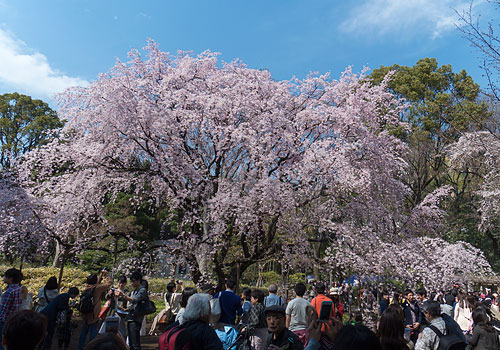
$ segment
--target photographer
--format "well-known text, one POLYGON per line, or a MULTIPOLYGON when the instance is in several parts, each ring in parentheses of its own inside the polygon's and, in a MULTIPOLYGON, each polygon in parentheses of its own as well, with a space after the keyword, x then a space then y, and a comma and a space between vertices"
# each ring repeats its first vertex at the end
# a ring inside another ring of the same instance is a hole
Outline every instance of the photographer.
POLYGON ((140 350, 140 332, 144 316, 141 314, 135 314, 135 308, 139 302, 148 299, 147 282, 143 280, 143 275, 138 271, 134 271, 130 277, 130 281, 134 289, 129 297, 122 292, 117 293, 119 297, 131 303, 127 320, 127 327, 130 345, 131 350, 140 350))

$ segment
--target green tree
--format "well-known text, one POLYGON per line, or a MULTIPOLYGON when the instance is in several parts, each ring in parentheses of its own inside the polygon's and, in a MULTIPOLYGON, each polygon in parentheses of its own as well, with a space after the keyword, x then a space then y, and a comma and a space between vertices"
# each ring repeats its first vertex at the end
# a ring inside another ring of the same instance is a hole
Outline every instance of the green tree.
POLYGON ((447 170, 447 166, 444 148, 458 139, 462 133, 481 129, 490 116, 487 103, 478 101, 480 87, 464 69, 458 73, 453 72, 451 65, 445 65, 439 66, 437 60, 433 58, 420 59, 413 67, 395 65, 374 70, 371 76, 375 84, 379 84, 388 73, 392 71, 394 75, 389 85, 390 91, 408 102, 408 108, 401 115, 401 119, 409 124, 409 129, 391 130, 409 144, 409 152, 406 159, 410 167, 404 180, 411 190, 411 194, 408 199, 411 207, 418 205, 426 195, 437 187, 446 184, 452 184, 457 189, 463 190, 463 182, 460 174, 450 174, 447 170))
POLYGON ((17 93, 7 93, 0 96, 0 144, 1 148, 0 161, 0 168, 7 168, 11 166, 11 159, 19 156, 46 142, 55 135, 55 130, 63 126, 64 122, 59 119, 55 111, 50 108, 44 101, 32 98, 28 96, 17 93))

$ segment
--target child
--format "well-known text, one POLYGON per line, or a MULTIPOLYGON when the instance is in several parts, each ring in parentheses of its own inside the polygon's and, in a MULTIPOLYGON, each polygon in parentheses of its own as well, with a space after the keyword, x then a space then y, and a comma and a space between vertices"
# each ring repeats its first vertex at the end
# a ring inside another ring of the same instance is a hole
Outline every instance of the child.
POLYGON ((56 336, 58 340, 58 349, 60 350, 64 349, 65 350, 69 349, 70 342, 73 329, 78 327, 77 326, 76 322, 72 322, 73 309, 69 309, 61 312, 65 312, 65 318, 61 325, 58 325, 56 329, 56 336))

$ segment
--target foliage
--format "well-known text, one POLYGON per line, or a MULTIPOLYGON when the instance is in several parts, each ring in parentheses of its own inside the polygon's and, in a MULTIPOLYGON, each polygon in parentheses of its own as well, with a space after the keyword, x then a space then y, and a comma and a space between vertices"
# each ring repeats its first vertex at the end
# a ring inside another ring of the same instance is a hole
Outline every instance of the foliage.
POLYGON ((296 284, 300 282, 302 283, 306 283, 305 274, 303 273, 296 273, 289 275, 289 286, 293 288, 296 284))
POLYGON ((12 164, 12 160, 40 145, 44 144, 53 137, 54 137, 57 129, 62 127, 64 123, 59 119, 55 111, 50 108, 47 103, 37 99, 33 100, 30 96, 23 95, 18 93, 7 93, 0 96, 0 144, 1 148, 0 159, 0 168, 9 168, 12 164))

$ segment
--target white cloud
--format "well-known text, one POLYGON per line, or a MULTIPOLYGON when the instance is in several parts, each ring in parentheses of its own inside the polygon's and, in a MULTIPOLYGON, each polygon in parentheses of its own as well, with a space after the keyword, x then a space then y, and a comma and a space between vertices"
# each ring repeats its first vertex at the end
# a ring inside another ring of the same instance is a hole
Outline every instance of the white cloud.
POLYGON ((29 49, 26 44, 6 31, 0 28, 0 84, 4 87, 34 96, 52 98, 55 93, 59 93, 72 86, 82 86, 89 85, 87 81, 81 78, 68 76, 57 70, 50 65, 46 56, 38 52, 29 49))
MULTIPOLYGON (((471 3, 470 0, 364 0, 363 3, 353 8, 348 16, 340 25, 340 29, 345 32, 361 34, 377 35, 381 36, 389 34, 397 34, 401 36, 406 36, 409 34, 422 33, 435 38, 450 30, 454 29, 458 21, 458 17, 455 11, 461 12, 469 7, 471 3)), ((474 8, 486 2, 485 0, 476 0, 473 4, 474 8)))

